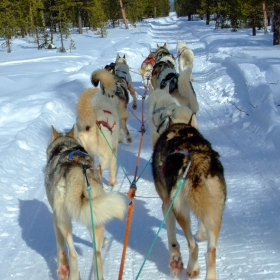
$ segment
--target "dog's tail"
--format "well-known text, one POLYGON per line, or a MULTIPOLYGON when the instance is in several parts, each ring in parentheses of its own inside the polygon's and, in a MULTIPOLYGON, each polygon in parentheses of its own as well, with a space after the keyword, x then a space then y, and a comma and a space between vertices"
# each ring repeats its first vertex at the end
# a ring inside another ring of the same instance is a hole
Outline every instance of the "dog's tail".
MULTIPOLYGON (((94 225, 98 227, 104 225, 109 221, 114 218, 123 219, 124 215, 126 211, 126 207, 125 198, 117 192, 104 193, 102 189, 101 183, 95 179, 90 180, 92 188, 90 191, 92 192, 92 211, 94 221, 94 225)), ((70 216, 75 219, 79 222, 85 225, 89 228, 91 227, 91 211, 89 197, 88 192, 86 189, 86 182, 84 174, 76 169, 75 174, 75 179, 71 178, 73 176, 68 176, 72 182, 67 182, 67 188, 65 200, 65 205, 70 216)))
POLYGON ((91 80, 92 84, 96 87, 98 86, 99 82, 101 82, 105 89, 108 90, 112 91, 116 91, 116 81, 114 75, 108 71, 104 69, 100 69, 95 71, 94 71, 91 76, 91 80))
POLYGON ((191 79, 192 69, 185 69, 184 71, 180 73, 178 80, 178 87, 179 93, 183 96, 187 98, 188 102, 188 107, 195 113, 199 110, 199 106, 197 100, 196 95, 192 86, 191 79))

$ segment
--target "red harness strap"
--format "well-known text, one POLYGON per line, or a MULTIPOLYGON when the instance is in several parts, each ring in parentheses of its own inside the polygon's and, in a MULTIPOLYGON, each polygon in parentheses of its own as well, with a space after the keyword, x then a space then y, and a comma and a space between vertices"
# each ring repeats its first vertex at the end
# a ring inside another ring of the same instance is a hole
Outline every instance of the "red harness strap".
POLYGON ((147 64, 150 63, 154 66, 155 62, 155 58, 151 57, 152 58, 147 58, 142 62, 147 64))
MULTIPOLYGON (((116 123, 115 121, 111 127, 108 122, 109 121, 105 122, 107 121, 100 121, 96 120, 96 124, 99 125, 101 124, 105 127, 112 133, 112 131, 116 124, 116 123)), ((102 111, 105 113, 110 114, 112 115, 111 111, 105 110, 102 111)))

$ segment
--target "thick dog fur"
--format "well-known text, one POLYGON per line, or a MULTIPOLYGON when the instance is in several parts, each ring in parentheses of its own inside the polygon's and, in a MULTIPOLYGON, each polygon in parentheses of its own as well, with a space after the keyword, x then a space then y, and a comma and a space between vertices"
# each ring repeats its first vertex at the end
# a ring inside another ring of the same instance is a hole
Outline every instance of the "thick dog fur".
POLYGON ((198 246, 192 235, 190 221, 190 211, 192 211, 201 222, 207 233, 208 247, 206 257, 206 280, 212 280, 216 279, 216 251, 217 241, 221 226, 222 216, 226 198, 226 185, 223 172, 223 167, 219 159, 218 153, 213 150, 210 143, 193 127, 189 124, 178 123, 172 125, 163 132, 158 139, 155 145, 152 160, 152 170, 156 189, 163 203, 162 208, 164 216, 180 183, 183 183, 182 188, 175 199, 174 204, 166 220, 166 224, 170 254, 170 267, 173 275, 179 275, 182 271, 183 265, 180 247, 176 238, 176 219, 183 231, 186 237, 189 249, 189 260, 187 268, 187 276, 191 278, 198 276, 200 271, 198 261, 198 246), (181 182, 180 179, 190 162, 190 165, 185 179, 181 182))
POLYGON ((137 109, 137 101, 135 89, 134 89, 131 76, 129 71, 129 67, 126 61, 125 56, 125 55, 122 57, 120 57, 118 53, 116 58, 115 65, 115 73, 126 86, 131 95, 133 99, 133 108, 134 110, 137 109))
MULTIPOLYGON (((186 69, 178 75, 175 69, 171 67, 167 62, 160 62, 163 64, 161 68, 153 72, 152 76, 151 83, 154 88, 161 88, 161 89, 165 87, 167 83, 172 83, 178 80, 172 91, 170 89, 170 94, 179 101, 180 104, 186 106, 190 108, 192 112, 196 113, 199 109, 199 107, 194 89, 193 89, 191 81, 191 69, 186 69)), ((155 68, 157 64, 153 67, 155 68)))
POLYGON ((127 122, 128 114, 127 107, 129 99, 127 88, 120 80, 118 77, 107 70, 103 69, 100 69, 93 72, 91 76, 91 82, 96 88, 100 82, 103 94, 107 96, 113 100, 116 106, 116 107, 120 122, 120 126, 119 141, 120 143, 124 141, 124 133, 126 136, 126 141, 131 144, 132 138, 127 127, 127 122))
POLYGON ((117 155, 117 151, 119 132, 119 119, 114 101, 102 94, 101 90, 96 88, 90 88, 83 91, 78 101, 77 107, 76 134, 78 139, 87 152, 93 157, 98 156, 102 171, 109 166, 109 180, 108 184, 113 187, 116 183, 116 158, 113 154, 117 155), (100 130, 100 129, 102 129, 102 134, 100 130))
MULTIPOLYGON (((169 90, 168 86, 164 89, 155 89, 157 90, 150 89, 150 94, 147 100, 148 114, 148 120, 150 133, 153 146, 154 146, 159 136, 169 125, 172 121, 172 124, 177 123, 188 123, 193 113, 187 106, 181 105, 179 104, 178 100, 174 98, 169 94, 169 90)), ((195 121, 195 127, 197 128, 196 118, 193 115, 193 121, 195 121)))
POLYGON ((138 70, 142 77, 142 82, 143 80, 144 85, 149 86, 149 81, 152 73, 153 67, 155 64, 155 52, 150 52, 150 53, 146 59, 142 62, 141 66, 138 70))
MULTIPOLYGON (((85 166, 88 180, 91 187, 92 206, 94 217, 95 235, 99 278, 103 280, 103 274, 101 254, 101 250, 104 238, 103 236, 105 223, 114 218, 122 219, 125 213, 126 207, 124 198, 115 192, 106 194, 103 189, 99 172, 94 166, 93 158, 89 156, 74 138, 74 128, 68 133, 59 133, 52 127, 52 136, 51 141, 47 149, 47 163, 45 173, 45 187, 49 203, 53 211, 52 215, 57 247, 57 274, 59 280, 65 280, 67 279, 76 280, 80 279, 78 268, 78 255, 75 249, 72 234, 72 226, 71 221, 74 219, 83 224, 88 228, 92 238, 92 229, 90 213, 90 203, 88 193, 86 189, 87 185, 86 178, 83 169, 85 166), (66 242, 69 253, 68 257, 63 243, 66 242), (69 157, 71 152, 74 152, 73 158, 69 157)), ((95 273, 96 273, 95 261, 93 262, 95 273)))
MULTIPOLYGON (((192 70, 193 68, 194 54, 192 50, 187 47, 186 42, 177 42, 177 46, 176 46, 178 58, 179 64, 179 73, 181 73, 187 68, 192 70)), ((191 78, 192 80, 192 77, 191 78)))

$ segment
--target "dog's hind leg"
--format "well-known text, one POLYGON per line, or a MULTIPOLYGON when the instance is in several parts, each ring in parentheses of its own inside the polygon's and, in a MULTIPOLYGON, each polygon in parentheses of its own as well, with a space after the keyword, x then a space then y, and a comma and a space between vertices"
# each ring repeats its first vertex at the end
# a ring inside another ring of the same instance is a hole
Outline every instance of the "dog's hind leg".
POLYGON ((121 126, 124 131, 126 135, 126 139, 128 143, 131 143, 132 142, 132 138, 127 127, 127 118, 122 118, 121 121, 121 126))
POLYGON ((200 272, 200 270, 198 262, 198 246, 194 239, 191 231, 190 220, 190 212, 189 208, 187 206, 183 207, 179 212, 178 209, 175 213, 176 218, 178 222, 184 233, 188 243, 189 251, 189 259, 187 269, 187 273, 188 277, 193 278, 198 276, 200 272))
MULTIPOLYGON (((101 227, 95 227, 95 239, 97 264, 97 268, 96 269, 95 255, 93 258, 94 275, 94 279, 98 280, 97 276, 97 272, 98 272, 98 276, 100 280, 103 280, 103 263, 101 255, 101 251, 104 241, 104 226, 99 226, 101 227)), ((91 227, 89 230, 92 238, 92 232, 91 227)))
MULTIPOLYGON (((77 258, 78 256, 76 251, 74 245, 72 234, 72 227, 71 220, 67 213, 66 213, 61 210, 60 215, 62 215, 62 219, 58 222, 58 226, 67 244, 69 253, 69 261, 70 271, 69 280, 79 280, 80 278, 78 267, 78 262, 77 258)), ((69 278, 64 278, 67 279, 69 278)))
POLYGON ((205 227, 202 222, 202 221, 199 220, 198 223, 198 228, 196 233, 195 236, 197 240, 202 241, 207 240, 207 236, 205 227))
POLYGON ((129 86, 128 84, 128 89, 130 93, 131 97, 132 95, 133 101, 133 109, 136 110, 137 108, 137 102, 136 93, 134 88, 132 84, 130 84, 129 86))
MULTIPOLYGON (((179 276, 181 273, 183 269, 183 264, 180 250, 180 246, 177 240, 176 235, 176 220, 175 215, 173 210, 171 210, 168 215, 166 219, 166 224, 168 239, 168 243, 170 254, 171 256, 169 265, 173 276, 179 276)), ((162 206, 162 211, 164 216, 165 216, 171 201, 169 196, 167 196, 164 200, 162 206)))
POLYGON ((116 158, 117 154, 117 148, 112 147, 114 155, 113 153, 111 156, 111 157, 109 165, 109 186, 113 186, 112 187, 116 185, 117 184, 116 179, 116 168, 117 162, 116 158))
POLYGON ((67 280, 69 277, 69 267, 68 262, 67 255, 65 251, 64 242, 64 238, 58 226, 57 225, 57 219, 55 214, 54 212, 52 216, 53 218, 53 224, 56 238, 57 250, 57 267, 58 267, 57 271, 58 279, 61 280, 67 280))

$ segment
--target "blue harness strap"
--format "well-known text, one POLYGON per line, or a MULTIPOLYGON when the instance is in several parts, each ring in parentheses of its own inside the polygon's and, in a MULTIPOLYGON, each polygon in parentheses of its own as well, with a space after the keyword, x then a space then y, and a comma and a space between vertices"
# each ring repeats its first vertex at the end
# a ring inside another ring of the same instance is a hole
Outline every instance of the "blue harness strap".
POLYGON ((84 154, 82 155, 90 156, 88 154, 82 151, 78 150, 75 150, 71 152, 68 154, 68 159, 73 160, 74 153, 75 154, 84 154))

